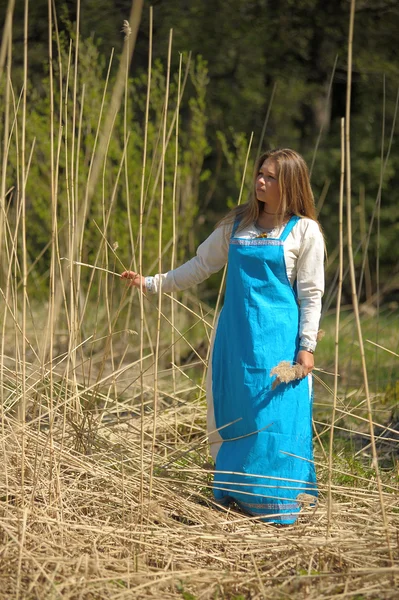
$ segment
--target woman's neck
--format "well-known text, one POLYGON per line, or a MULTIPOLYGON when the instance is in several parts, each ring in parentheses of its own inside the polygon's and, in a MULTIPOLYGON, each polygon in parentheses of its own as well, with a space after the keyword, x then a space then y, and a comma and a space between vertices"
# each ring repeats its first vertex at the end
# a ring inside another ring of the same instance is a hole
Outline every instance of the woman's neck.
POLYGON ((283 223, 287 221, 287 217, 281 213, 275 213, 263 211, 260 211, 258 216, 257 223, 261 228, 270 229, 275 227, 278 225, 283 223))

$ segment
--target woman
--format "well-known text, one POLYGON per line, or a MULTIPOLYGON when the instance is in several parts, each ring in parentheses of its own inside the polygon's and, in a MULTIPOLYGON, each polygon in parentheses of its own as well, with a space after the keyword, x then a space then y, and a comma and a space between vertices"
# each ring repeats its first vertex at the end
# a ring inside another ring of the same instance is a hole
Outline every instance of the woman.
POLYGON ((231 211, 198 249, 197 256, 178 268, 168 273, 145 278, 131 271, 122 272, 122 277, 132 280, 130 284, 156 294, 160 285, 165 292, 185 289, 204 280, 228 261, 228 270, 224 305, 217 325, 208 372, 207 388, 209 441, 215 463, 214 494, 217 502, 225 506, 233 500, 247 513, 260 516, 267 522, 286 524, 294 523, 300 508, 301 493, 317 496, 312 446, 312 383, 311 379, 324 283, 324 241, 316 216, 307 167, 302 157, 292 149, 277 149, 265 153, 259 158, 253 196, 248 203, 231 211), (303 367, 304 379, 272 387, 273 378, 269 372, 281 361, 297 362, 303 367))

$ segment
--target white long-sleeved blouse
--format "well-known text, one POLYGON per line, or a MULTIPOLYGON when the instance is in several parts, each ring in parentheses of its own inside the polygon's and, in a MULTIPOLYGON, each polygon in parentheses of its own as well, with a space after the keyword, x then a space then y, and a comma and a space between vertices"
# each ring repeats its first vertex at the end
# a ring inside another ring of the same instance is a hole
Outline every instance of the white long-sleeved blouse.
MULTIPOLYGON (((315 349, 321 311, 321 300, 324 290, 324 240, 318 225, 315 221, 305 217, 300 219, 288 236, 284 244, 284 253, 287 275, 292 287, 296 281, 297 295, 300 307, 300 343, 304 348, 315 349)), ((225 265, 228 259, 229 242, 232 230, 232 224, 219 226, 198 248, 196 256, 179 267, 166 273, 145 278, 147 293, 157 293, 160 285, 163 292, 181 291, 200 283, 219 270, 225 265)), ((252 239, 258 237, 260 233, 267 231, 253 224, 237 232, 240 238, 252 239)), ((268 237, 278 238, 284 229, 284 225, 269 232, 268 237)))

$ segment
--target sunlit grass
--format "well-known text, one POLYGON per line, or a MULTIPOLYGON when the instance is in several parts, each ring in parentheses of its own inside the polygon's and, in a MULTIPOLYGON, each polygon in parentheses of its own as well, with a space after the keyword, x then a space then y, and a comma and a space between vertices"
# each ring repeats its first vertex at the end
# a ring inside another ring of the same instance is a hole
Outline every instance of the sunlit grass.
MULTIPOLYGON (((317 508, 305 504, 297 525, 280 529, 234 510, 216 510, 211 492, 213 468, 207 444, 204 378, 216 310, 191 292, 144 298, 135 290, 129 290, 117 275, 125 262, 106 225, 121 217, 117 202, 120 185, 131 190, 123 145, 118 154, 110 143, 93 152, 97 171, 104 164, 100 205, 99 244, 94 246, 85 218, 84 201, 93 194, 88 181, 83 183, 84 194, 76 193, 80 163, 77 148, 82 132, 79 126, 80 89, 72 105, 64 89, 65 113, 76 115, 73 143, 70 130, 53 131, 51 194, 52 235, 43 254, 50 271, 35 269, 41 257, 30 257, 24 242, 30 236, 29 223, 22 224, 23 195, 16 193, 13 203, 2 198, 0 228, 2 263, 0 294, 1 358, 0 369, 2 469, 0 475, 1 598, 143 598, 280 598, 389 597, 398 570, 391 560, 399 524, 397 442, 397 357, 383 349, 398 352, 397 306, 383 306, 378 314, 370 303, 360 311, 371 395, 373 425, 380 462, 380 488, 370 443, 370 427, 353 309, 344 307, 339 330, 339 379, 330 470, 329 459, 333 396, 335 338, 335 313, 331 311, 321 324, 326 333, 315 354, 315 458, 321 494, 317 508), (106 193, 108 150, 117 166, 110 200, 106 193), (61 177, 68 194, 62 220, 57 206, 56 185, 61 177), (58 160, 60 149, 75 160, 61 168, 58 160), (383 520, 382 505, 389 521, 383 520)), ((136 262, 141 262, 148 207, 157 201, 143 162, 165 182, 165 150, 137 158, 136 170, 141 174, 140 227, 126 235, 136 262)), ((179 97, 170 119, 149 121, 142 131, 152 130, 165 144, 175 142, 173 172, 169 182, 179 183, 179 97)), ((9 101, 2 104, 4 116, 3 149, 10 138, 14 149, 22 141, 20 128, 11 127, 15 114, 9 101)), ((28 182, 40 156, 19 151, 18 157, 28 182)), ((166 252, 157 228, 147 232, 147 239, 159 242, 154 270, 166 252)), ((176 249, 179 207, 173 204, 174 237, 165 244, 176 249)), ((99 115, 98 133, 112 141, 112 114, 105 135, 99 115)), ((21 120, 18 106, 16 123, 29 131, 29 121, 21 120)), ((3 189, 8 174, 5 160, 2 173, 3 189)), ((234 174, 243 185, 246 175, 234 174)), ((125 121, 124 144, 129 144, 125 121)), ((5 100, 12 91, 5 87, 5 100)))

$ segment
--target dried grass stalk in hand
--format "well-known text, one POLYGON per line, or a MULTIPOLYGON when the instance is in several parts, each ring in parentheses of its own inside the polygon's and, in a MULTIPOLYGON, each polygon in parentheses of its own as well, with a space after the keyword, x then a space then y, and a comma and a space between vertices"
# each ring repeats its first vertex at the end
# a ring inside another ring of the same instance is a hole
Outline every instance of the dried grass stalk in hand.
POLYGON ((302 379, 306 374, 303 366, 299 364, 293 364, 288 361, 282 361, 269 372, 271 376, 275 375, 277 376, 272 385, 273 390, 281 383, 288 383, 297 379, 302 379))

